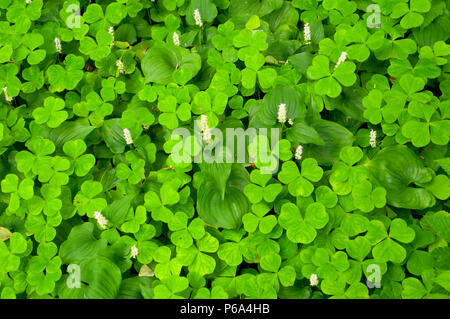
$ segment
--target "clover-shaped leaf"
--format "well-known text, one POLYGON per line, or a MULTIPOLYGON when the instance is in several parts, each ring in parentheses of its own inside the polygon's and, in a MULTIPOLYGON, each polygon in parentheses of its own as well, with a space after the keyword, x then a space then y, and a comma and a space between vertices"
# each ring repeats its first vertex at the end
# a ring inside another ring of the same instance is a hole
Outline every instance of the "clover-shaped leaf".
POLYGON ((373 189, 371 184, 369 181, 365 180, 353 186, 352 195, 353 201, 355 206, 364 212, 368 212, 372 211, 375 207, 380 208, 386 205, 386 190, 380 186, 373 189))
POLYGON ((312 158, 303 160, 301 165, 302 171, 301 175, 297 166, 294 162, 290 161, 283 163, 282 168, 278 176, 279 180, 285 184, 289 184, 288 188, 290 193, 295 196, 309 196, 314 189, 313 185, 310 181, 314 182, 318 182, 322 178, 323 170, 321 167, 319 167, 316 160, 312 158))
POLYGON ((419 13, 424 13, 428 12, 431 8, 431 3, 427 0, 423 1, 417 0, 410 0, 409 9, 407 4, 403 2, 397 4, 392 10, 391 17, 395 19, 403 16, 399 24, 405 29, 409 29, 417 27, 421 25, 424 21, 424 17, 419 13))
POLYGON ((333 98, 338 97, 342 90, 340 83, 344 86, 350 86, 354 84, 356 80, 355 71, 356 67, 354 63, 349 61, 345 61, 339 65, 337 65, 334 71, 330 71, 330 62, 328 57, 321 55, 314 58, 310 67, 308 68, 307 73, 308 77, 313 80, 318 80, 315 85, 315 92, 320 95, 326 95, 333 98))
POLYGON ((64 109, 65 105, 64 100, 59 98, 49 97, 44 100, 44 107, 40 107, 36 108, 33 112, 33 116, 38 124, 42 124, 46 123, 48 127, 53 128, 57 127, 68 118, 68 113, 64 109))
POLYGON ((4 241, 0 241, 0 257, 1 255, 0 264, 0 269, 5 272, 14 271, 18 270, 21 262, 19 255, 23 254, 27 249, 27 241, 21 233, 13 232, 9 238, 9 243, 8 247, 4 241))
POLYGON ((77 208, 79 215, 86 213, 93 217, 95 211, 101 212, 107 205, 107 201, 101 197, 97 197, 103 192, 103 187, 101 183, 96 181, 89 180, 84 182, 81 186, 81 190, 75 196, 74 200, 74 204, 77 208))
POLYGON ((64 60, 65 68, 57 64, 51 66, 47 69, 47 73, 50 85, 51 85, 50 90, 53 92, 60 92, 66 89, 69 90, 73 90, 82 78, 83 76, 83 71, 81 70, 84 66, 84 60, 82 57, 72 54, 68 54, 64 60))
POLYGON ((321 229, 328 223, 329 217, 322 203, 315 203, 311 204, 307 207, 304 218, 301 214, 297 206, 291 203, 287 203, 282 206, 281 212, 278 218, 278 221, 281 226, 287 230, 287 235, 290 240, 297 243, 303 243, 307 244, 312 242, 317 235, 316 229, 321 229))
POLYGON ((369 229, 366 237, 372 244, 376 244, 372 251, 374 258, 378 261, 382 262, 391 261, 395 263, 401 263, 406 257, 406 251, 404 247, 396 241, 403 243, 409 243, 413 241, 415 236, 414 230, 408 226, 404 220, 397 218, 392 221, 389 230, 389 234, 387 234, 384 224, 379 221, 372 221, 369 225, 369 229))

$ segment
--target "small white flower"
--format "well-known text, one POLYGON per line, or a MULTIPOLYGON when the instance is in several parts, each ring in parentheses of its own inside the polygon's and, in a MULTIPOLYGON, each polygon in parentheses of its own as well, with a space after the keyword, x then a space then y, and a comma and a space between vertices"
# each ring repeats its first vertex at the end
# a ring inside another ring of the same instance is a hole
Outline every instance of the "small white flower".
POLYGON ((102 229, 105 229, 108 223, 107 219, 103 216, 101 212, 95 211, 94 214, 94 218, 95 218, 102 229))
POLYGON ((299 145, 296 150, 295 154, 295 158, 296 160, 300 160, 302 157, 303 149, 302 145, 299 145))
POLYGON ((32 0, 25 0, 26 4, 31 4, 32 2, 32 0))
POLYGON ((150 126, 151 125, 144 124, 142 125, 145 130, 148 130, 150 126))
POLYGON ((286 104, 283 103, 278 106, 278 122, 283 124, 284 123, 286 122, 286 114, 287 116, 286 104))
POLYGON ((347 58, 347 52, 343 51, 340 56, 339 59, 334 68, 335 71, 339 65, 344 62, 345 62, 345 61, 347 58))
POLYGON ((115 27, 111 26, 108 28, 108 32, 113 38, 114 40, 114 28, 115 27))
POLYGON ((289 117, 288 124, 292 126, 294 124, 292 119, 290 118, 289 117))
POLYGON ((10 96, 9 95, 7 91, 7 87, 5 87, 7 86, 3 87, 3 91, 4 93, 5 99, 7 102, 11 102, 12 101, 12 97, 10 96))
POLYGON ((57 52, 60 53, 62 52, 62 47, 60 39, 57 37, 54 38, 55 47, 57 52))
POLYGON ((375 130, 371 130, 370 133, 370 146, 373 148, 377 147, 376 146, 377 132, 375 130))
POLYGON ((198 9, 195 9, 194 12, 194 18, 196 25, 197 25, 201 27, 203 24, 200 13, 198 9))
POLYGON ((320 283, 319 282, 317 274, 311 274, 310 279, 310 285, 312 286, 316 286, 320 283))
POLYGON ((131 248, 131 258, 134 258, 134 260, 137 256, 139 252, 137 247, 134 244, 131 248))
POLYGON ((206 115, 202 114, 201 117, 201 127, 203 138, 207 143, 211 143, 212 142, 212 138, 210 128, 208 124, 208 119, 206 115))
POLYGON ((179 46, 180 46, 180 41, 178 33, 174 32, 173 33, 173 41, 174 45, 179 46))
POLYGON ((121 60, 117 60, 116 63, 116 65, 120 73, 125 74, 125 71, 123 63, 121 60))
POLYGON ((110 47, 113 47, 114 46, 115 36, 114 29, 111 25, 108 29, 108 32, 111 36, 113 40, 113 41, 110 45, 110 47))
POLYGON ((133 142, 133 140, 130 132, 126 127, 124 130, 123 128, 123 132, 124 138, 126 142, 126 144, 132 144, 133 142))
POLYGON ((311 34, 310 27, 309 23, 306 23, 304 26, 304 40, 307 45, 311 44, 311 34))

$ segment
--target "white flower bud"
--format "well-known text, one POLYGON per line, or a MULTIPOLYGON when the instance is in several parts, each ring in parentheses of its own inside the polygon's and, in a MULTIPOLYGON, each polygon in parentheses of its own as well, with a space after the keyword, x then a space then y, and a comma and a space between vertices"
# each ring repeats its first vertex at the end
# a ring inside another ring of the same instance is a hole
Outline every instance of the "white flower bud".
POLYGON ((320 283, 319 282, 317 274, 311 274, 310 279, 310 285, 312 286, 316 286, 320 283))
POLYGON ((113 47, 114 46, 115 36, 114 29, 111 25, 108 29, 108 32, 111 36, 113 40, 113 41, 110 45, 110 47, 113 47))
POLYGON ((102 229, 105 229, 108 223, 107 219, 103 216, 101 212, 95 211, 94 214, 94 218, 95 218, 102 229))
POLYGON ((4 93, 5 99, 7 102, 11 102, 12 101, 12 97, 10 96, 9 95, 7 91, 7 87, 5 87, 7 86, 3 87, 3 91, 4 93))
POLYGON ((370 133, 370 142, 369 142, 371 147, 374 148, 376 147, 377 132, 375 130, 371 130, 370 133))
POLYGON ((135 259, 137 256, 139 252, 137 247, 134 244, 131 248, 131 255, 130 257, 135 259))
POLYGON ((303 149, 302 145, 299 145, 296 150, 295 154, 295 158, 296 160, 300 160, 302 157, 303 149))
POLYGON ((132 144, 133 142, 133 140, 130 132, 126 127, 124 130, 123 128, 123 132, 124 138, 126 142, 126 144, 132 144))
POLYGON ((201 117, 201 127, 203 138, 207 143, 211 143, 212 141, 212 137, 209 125, 208 124, 208 119, 206 115, 202 114, 201 117))
POLYGON ((307 45, 311 44, 311 34, 310 27, 309 23, 306 23, 304 26, 304 40, 307 45))
POLYGON ((57 52, 60 53, 62 52, 62 47, 60 39, 57 37, 54 38, 55 47, 57 52))
POLYGON ((181 46, 180 45, 179 35, 175 32, 173 32, 173 44, 177 46, 181 46))
POLYGON ((116 63, 116 65, 119 71, 119 73, 125 74, 125 71, 123 63, 121 60, 117 60, 116 63))
POLYGON ((288 124, 292 126, 294 124, 292 119, 290 118, 289 117, 288 124))
POLYGON ((201 27, 203 24, 200 13, 198 9, 195 9, 194 12, 194 18, 196 25, 197 25, 201 27))
POLYGON ((343 51, 340 56, 339 59, 334 68, 334 70, 336 70, 338 66, 342 63, 346 61, 347 57, 347 52, 343 51))
POLYGON ((32 0, 25 0, 26 4, 31 4, 32 2, 32 0))
POLYGON ((278 106, 278 122, 283 124, 284 123, 286 122, 286 114, 287 116, 286 104, 283 103, 278 106))

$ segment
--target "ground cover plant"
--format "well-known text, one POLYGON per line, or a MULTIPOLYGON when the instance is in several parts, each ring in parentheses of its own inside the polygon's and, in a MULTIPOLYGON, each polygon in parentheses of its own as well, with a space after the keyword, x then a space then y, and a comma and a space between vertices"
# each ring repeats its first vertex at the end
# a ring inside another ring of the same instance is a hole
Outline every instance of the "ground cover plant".
POLYGON ((449 2, 444 0, 155 0, 0 0, 0 298, 448 298, 450 294, 450 216, 448 212, 450 190, 448 146, 450 130, 449 2), (269 132, 245 143, 244 159, 221 162, 195 161, 196 156, 209 148, 209 154, 218 155, 217 143, 232 129, 243 134, 250 128, 269 132), (172 135, 180 127, 193 134, 187 140, 172 135), (188 150, 181 161, 175 160, 176 150, 188 150), (266 158, 276 163, 268 174, 266 158))

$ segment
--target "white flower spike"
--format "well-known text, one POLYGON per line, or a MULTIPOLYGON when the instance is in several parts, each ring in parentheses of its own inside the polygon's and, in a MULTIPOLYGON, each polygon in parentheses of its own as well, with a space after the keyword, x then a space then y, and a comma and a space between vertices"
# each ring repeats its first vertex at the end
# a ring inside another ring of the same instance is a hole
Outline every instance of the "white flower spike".
POLYGON ((334 68, 334 70, 336 70, 338 66, 342 63, 346 61, 347 57, 347 52, 343 51, 340 56, 339 59, 334 68))
POLYGON ((180 42, 178 33, 174 32, 173 33, 173 41, 174 45, 179 46, 180 46, 180 42))
POLYGON ((292 119, 290 118, 289 117, 288 124, 292 126, 294 124, 292 119))
POLYGON ((203 24, 200 13, 198 9, 195 9, 194 12, 194 18, 196 25, 200 26, 201 28, 203 24))
POLYGON ((108 32, 111 36, 113 40, 113 41, 110 45, 110 47, 113 47, 114 46, 115 38, 114 27, 110 26, 108 29, 108 32))
POLYGON ((131 258, 134 258, 134 260, 137 256, 139 252, 137 247, 134 244, 131 248, 131 258))
POLYGON ((123 63, 121 60, 117 60, 116 63, 116 65, 119 71, 119 73, 124 74, 125 74, 125 71, 123 63))
POLYGON ((7 87, 5 87, 7 86, 3 87, 3 91, 5 98, 5 99, 7 102, 11 102, 12 101, 12 97, 10 96, 9 95, 7 91, 7 87))
POLYGON ((278 106, 278 122, 283 124, 284 123, 286 122, 287 111, 286 108, 286 104, 283 103, 278 106))
POLYGON ((295 159, 298 160, 302 159, 303 148, 302 145, 299 145, 296 150, 295 155, 295 159))
POLYGON ((62 47, 60 39, 57 37, 54 38, 55 47, 57 52, 60 53, 62 52, 62 47))
POLYGON ((304 40, 306 44, 306 45, 310 45, 311 43, 311 34, 310 27, 309 23, 306 23, 304 26, 304 40))
POLYGON ((94 217, 97 221, 97 222, 103 230, 104 229, 105 229, 108 223, 107 219, 103 216, 101 212, 95 211, 94 213, 94 217))
POLYGON ((212 142, 212 138, 210 128, 208 124, 208 119, 206 115, 202 114, 201 117, 201 127, 203 138, 207 143, 211 143, 212 142))
POLYGON ((125 140, 128 145, 133 143, 133 140, 130 132, 126 127, 124 130, 123 128, 123 132, 124 138, 125 140))
POLYGON ((377 132, 375 130, 371 130, 370 133, 370 142, 369 142, 371 147, 374 148, 376 147, 377 132))
POLYGON ((310 279, 310 286, 316 286, 320 283, 319 282, 317 274, 311 274, 310 279))

